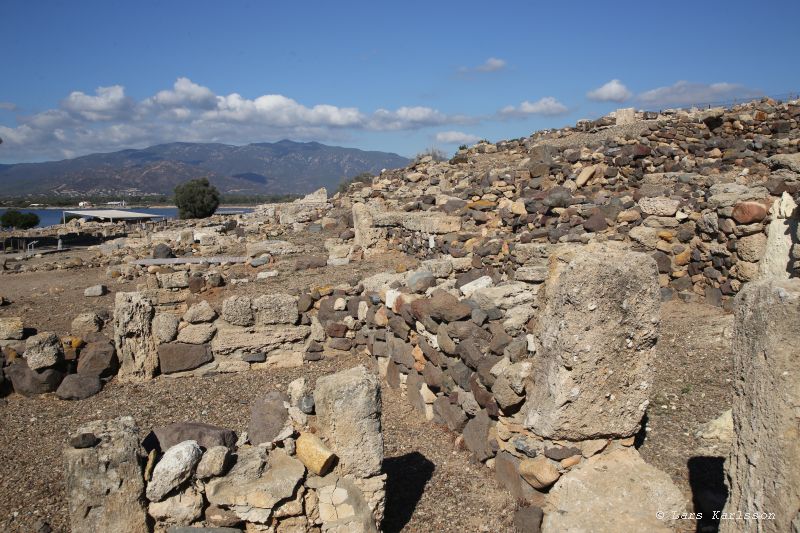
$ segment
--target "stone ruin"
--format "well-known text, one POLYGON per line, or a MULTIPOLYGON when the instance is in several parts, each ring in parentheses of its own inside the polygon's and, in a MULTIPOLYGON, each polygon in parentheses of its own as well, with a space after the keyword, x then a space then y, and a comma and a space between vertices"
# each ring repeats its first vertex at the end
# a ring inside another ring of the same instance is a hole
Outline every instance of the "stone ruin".
POLYGON ((357 367, 318 379, 312 393, 303 377, 289 385, 289 395, 274 391, 267 392, 253 407, 247 435, 236 436, 232 431, 200 423, 179 423, 157 428, 144 439, 130 417, 89 423, 72 434, 64 451, 64 465, 72 533, 94 533, 100 531, 142 532, 183 531, 180 527, 199 522, 215 528, 206 531, 239 531, 244 523, 248 532, 378 532, 383 515, 386 474, 382 474, 383 450, 380 384, 364 367, 357 367))

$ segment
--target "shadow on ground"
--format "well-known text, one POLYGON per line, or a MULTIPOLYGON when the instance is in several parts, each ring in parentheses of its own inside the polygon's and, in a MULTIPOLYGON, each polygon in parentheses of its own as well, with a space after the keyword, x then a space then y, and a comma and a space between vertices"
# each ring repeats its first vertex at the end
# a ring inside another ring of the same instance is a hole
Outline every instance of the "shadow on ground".
POLYGON ((694 513, 702 513, 702 519, 697 521, 697 533, 703 533, 716 532, 719 527, 719 519, 714 518, 714 511, 722 511, 728 496, 728 492, 725 484, 724 465, 725 457, 697 456, 689 459, 687 464, 694 508, 694 513))
POLYGON ((386 458, 383 463, 383 470, 387 474, 386 489, 386 500, 385 513, 382 528, 386 533, 399 532, 409 522, 416 507, 423 494, 425 486, 432 477, 436 466, 422 454, 416 451, 396 457, 386 458))

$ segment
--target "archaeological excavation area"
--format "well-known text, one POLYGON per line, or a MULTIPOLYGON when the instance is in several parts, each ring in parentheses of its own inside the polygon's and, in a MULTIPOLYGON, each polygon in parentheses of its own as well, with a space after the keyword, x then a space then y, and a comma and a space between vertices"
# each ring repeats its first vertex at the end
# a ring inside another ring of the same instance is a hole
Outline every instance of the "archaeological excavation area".
MULTIPOLYGON (((178 221, 147 229, 116 227, 101 244, 42 257, 4 256, 0 265, 0 530, 11 531, 225 532, 515 531, 520 532, 800 532, 800 491, 798 423, 800 352, 793 337, 800 327, 800 238, 796 203, 800 189, 800 103, 763 100, 728 108, 652 113, 624 110, 600 119, 497 143, 480 142, 441 162, 427 156, 329 197, 324 189, 290 203, 260 205, 251 213, 178 221)), ((63 232, 98 232, 96 223, 77 220, 64 225, 63 232)))

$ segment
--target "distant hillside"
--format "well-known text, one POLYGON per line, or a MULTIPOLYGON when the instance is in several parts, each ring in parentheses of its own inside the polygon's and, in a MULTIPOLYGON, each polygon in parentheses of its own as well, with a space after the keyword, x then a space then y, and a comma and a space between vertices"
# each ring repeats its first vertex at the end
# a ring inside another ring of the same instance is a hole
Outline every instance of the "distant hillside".
POLYGON ((207 143, 169 143, 142 149, 131 149, 110 153, 94 154, 61 161, 0 165, 0 194, 7 196, 46 194, 112 196, 123 194, 171 194, 175 186, 188 179, 207 177, 222 192, 228 194, 265 194, 308 193, 322 186, 334 191, 341 179, 364 172, 377 173, 384 168, 395 168, 407 165, 409 160, 396 154, 323 145, 315 142, 303 143, 284 140, 276 143, 260 143, 241 146, 207 143))

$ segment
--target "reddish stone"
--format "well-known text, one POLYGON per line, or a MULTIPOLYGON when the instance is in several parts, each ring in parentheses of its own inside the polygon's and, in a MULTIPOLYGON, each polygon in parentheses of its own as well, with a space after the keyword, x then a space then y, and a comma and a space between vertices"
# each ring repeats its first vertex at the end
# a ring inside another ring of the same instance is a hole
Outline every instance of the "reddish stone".
POLYGON ((753 201, 745 201, 737 204, 734 208, 732 214, 733 219, 740 224, 748 224, 761 221, 767 216, 767 207, 761 203, 753 201))

